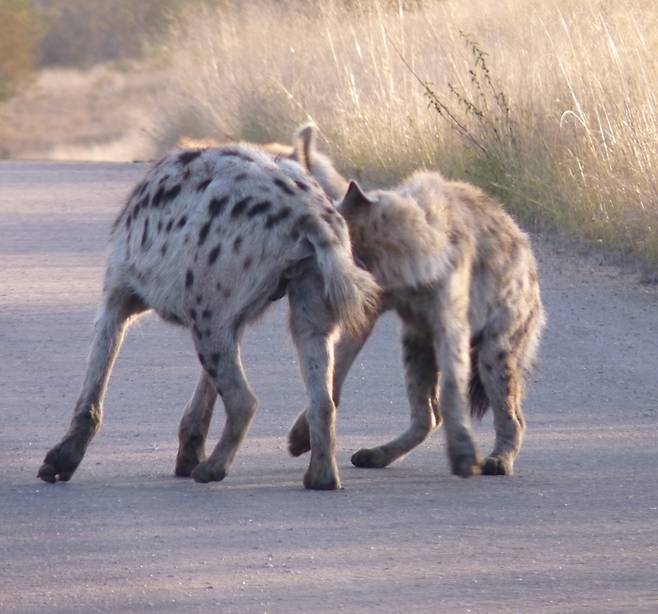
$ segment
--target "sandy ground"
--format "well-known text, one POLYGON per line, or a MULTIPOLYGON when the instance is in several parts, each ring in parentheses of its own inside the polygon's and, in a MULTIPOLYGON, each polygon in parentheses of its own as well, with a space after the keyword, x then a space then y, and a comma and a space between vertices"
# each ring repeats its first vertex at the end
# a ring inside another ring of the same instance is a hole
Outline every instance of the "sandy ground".
MULTIPOLYGON (((289 458, 285 449, 286 431, 305 399, 285 322, 286 304, 282 300, 245 339, 244 360, 262 406, 231 473, 222 484, 202 485, 173 477, 177 422, 199 372, 188 336, 148 315, 131 329, 110 385, 105 425, 70 484, 46 485, 34 477, 45 452, 64 433, 81 381, 102 274, 106 236, 120 202, 142 170, 139 165, 33 163, 0 163, 0 464, 0 610, 4 612, 454 612, 658 612, 658 291, 624 275, 538 243, 544 294, 550 321, 543 346, 543 367, 534 379, 525 409, 530 429, 514 477, 458 479, 449 475, 441 432, 408 457, 387 470, 358 470, 349 464, 350 453, 363 445, 379 443, 399 432, 408 420, 394 318, 384 317, 350 376, 339 421, 339 459, 345 490, 326 493, 304 491, 300 484, 306 460, 289 458)), ((475 430, 483 453, 493 442, 490 415, 475 430)), ((215 439, 222 423, 220 407, 211 434, 215 439)))

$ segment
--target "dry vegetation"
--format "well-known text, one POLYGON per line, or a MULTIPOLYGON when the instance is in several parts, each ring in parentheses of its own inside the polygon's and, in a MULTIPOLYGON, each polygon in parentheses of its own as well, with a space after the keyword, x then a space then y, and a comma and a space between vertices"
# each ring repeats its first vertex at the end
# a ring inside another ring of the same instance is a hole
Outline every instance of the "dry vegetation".
POLYGON ((477 182, 501 197, 526 223, 565 230, 581 237, 627 251, 647 261, 658 262, 657 111, 656 96, 658 44, 657 12, 650 1, 557 0, 552 2, 525 0, 450 0, 415 4, 413 10, 362 0, 345 8, 344 3, 326 3, 306 12, 271 2, 249 3, 249 7, 220 16, 205 12, 192 14, 171 47, 173 68, 180 94, 164 124, 170 128, 225 138, 242 137, 259 141, 286 138, 295 124, 308 118, 316 121, 326 140, 325 146, 352 172, 363 168, 370 180, 389 183, 418 166, 438 167, 447 174, 477 182))
MULTIPOLYGON (((247 3, 233 2, 191 3, 188 14, 174 20, 171 37, 158 39, 157 59, 166 63, 168 82, 159 88, 153 80, 141 105, 154 149, 169 147, 180 135, 261 141, 287 140, 294 126, 309 119, 317 122, 328 149, 348 174, 363 174, 369 182, 391 183, 418 166, 439 168, 447 175, 475 182, 493 192, 531 228, 555 228, 586 241, 629 254, 642 263, 658 264, 657 106, 658 11, 651 0, 497 0, 386 2, 367 0, 317 2, 258 0, 247 3)), ((126 140, 124 157, 143 157, 145 146, 130 150, 131 139, 126 140)))

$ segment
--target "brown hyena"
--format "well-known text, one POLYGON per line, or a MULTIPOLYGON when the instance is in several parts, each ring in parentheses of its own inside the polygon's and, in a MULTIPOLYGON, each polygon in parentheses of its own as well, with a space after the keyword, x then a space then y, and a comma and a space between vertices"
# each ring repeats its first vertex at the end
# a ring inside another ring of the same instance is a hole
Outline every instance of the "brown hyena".
POLYGON ((169 155, 151 169, 130 196, 113 229, 104 286, 87 372, 69 429, 62 441, 48 452, 38 474, 44 481, 69 480, 81 461, 90 441, 101 425, 103 400, 109 376, 128 321, 148 309, 153 309, 165 320, 191 329, 203 372, 197 389, 181 420, 176 473, 203 482, 223 480, 256 409, 257 401, 246 380, 240 360, 239 345, 244 326, 263 313, 272 300, 289 293, 291 331, 297 347, 309 401, 311 460, 303 482, 307 488, 332 489, 340 486, 335 459, 335 409, 329 389, 333 367, 333 338, 339 326, 355 333, 367 323, 380 291, 370 274, 354 266, 347 227, 315 181, 296 162, 276 158, 256 147, 240 145, 215 149, 183 151, 169 155), (210 457, 204 460, 205 441, 217 393, 222 397, 226 411, 226 424, 220 440, 210 457))
MULTIPOLYGON (((377 448, 358 450, 351 459, 359 467, 384 467, 420 444, 443 419, 453 474, 466 476, 481 472, 489 475, 512 474, 514 461, 519 452, 525 426, 521 407, 526 376, 534 360, 545 318, 540 296, 536 265, 527 236, 494 200, 472 185, 448 181, 436 172, 417 172, 392 191, 379 190, 364 194, 355 182, 350 184, 339 210, 347 221, 356 258, 364 264, 385 291, 380 310, 395 309, 403 324, 402 341, 407 391, 411 409, 411 425, 401 436, 377 448), (471 414, 481 418, 489 407, 493 409, 496 436, 494 450, 481 462, 478 458, 469 426, 467 407, 470 396, 471 414)), ((359 336, 343 335, 337 346, 333 399, 338 404, 342 385, 350 367, 377 320, 375 313, 369 325, 359 336)), ((289 434, 289 449, 294 456, 309 449, 308 428, 303 412, 289 434)), ((312 140, 306 138, 304 160, 313 159, 312 140)))

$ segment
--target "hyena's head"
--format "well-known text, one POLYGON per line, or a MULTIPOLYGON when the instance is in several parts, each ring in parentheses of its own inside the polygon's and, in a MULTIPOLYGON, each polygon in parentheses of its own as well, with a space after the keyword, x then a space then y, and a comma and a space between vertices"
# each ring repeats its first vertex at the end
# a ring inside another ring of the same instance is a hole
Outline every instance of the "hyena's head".
POLYGON ((399 191, 375 190, 366 194, 355 181, 350 181, 346 194, 338 209, 348 226, 355 256, 373 275, 384 290, 423 286, 435 282, 441 274, 445 263, 442 255, 446 252, 445 235, 429 225, 424 212, 412 196, 399 191))
POLYGON ((297 162, 314 177, 331 201, 340 201, 347 191, 348 183, 336 169, 328 156, 318 151, 316 147, 317 131, 314 125, 309 123, 301 126, 296 130, 293 136, 292 147, 274 143, 263 146, 269 153, 289 158, 297 162))

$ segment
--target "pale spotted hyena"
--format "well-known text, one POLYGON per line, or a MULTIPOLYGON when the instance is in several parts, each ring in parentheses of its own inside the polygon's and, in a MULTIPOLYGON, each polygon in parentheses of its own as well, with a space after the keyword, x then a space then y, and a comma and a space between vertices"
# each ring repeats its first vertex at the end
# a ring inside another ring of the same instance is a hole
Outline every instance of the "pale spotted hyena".
POLYGON ((154 309, 164 320, 190 328, 203 370, 196 392, 189 402, 179 428, 180 444, 175 473, 205 482, 224 479, 258 404, 245 378, 240 359, 239 342, 245 325, 260 315, 273 300, 289 293, 291 328, 309 398, 311 461, 303 481, 307 488, 332 489, 340 486, 335 460, 335 409, 329 389, 333 366, 333 338, 339 326, 354 333, 365 325, 380 292, 371 276, 353 264, 347 227, 315 181, 296 162, 276 158, 256 147, 241 145, 221 148, 173 153, 152 168, 133 192, 113 228, 101 306, 97 318, 87 372, 68 432, 60 443, 48 452, 38 474, 44 481, 69 480, 82 459, 91 438, 100 427, 106 385, 128 321, 146 310, 154 309), (226 411, 226 423, 220 442, 205 461, 204 447, 216 394, 222 397, 226 411))
MULTIPOLYGON (((443 420, 452 472, 465 477, 480 472, 491 475, 512 473, 525 427, 522 409, 525 379, 535 357, 545 318, 540 295, 536 264, 527 236, 494 200, 472 185, 448 181, 436 172, 417 172, 392 191, 378 190, 365 194, 356 183, 343 184, 347 191, 339 210, 348 223, 355 255, 370 270, 384 291, 382 310, 395 309, 403 322, 402 342, 408 398, 411 406, 411 426, 400 436, 387 444, 355 453, 351 462, 360 467, 384 467, 417 446, 443 420), (467 419, 469 400, 472 414, 481 418, 489 406, 493 409, 496 437, 493 451, 481 462, 478 457, 467 419)), ((358 336, 344 335, 337 346, 333 397, 338 404, 342 385, 352 363, 373 327, 376 314, 365 332, 358 336)), ((291 430, 288 446, 295 456, 309 450, 308 427, 303 412, 291 430)), ((302 159, 313 159, 312 136, 307 134, 306 142, 295 146, 307 150, 302 159)), ((332 188, 342 189, 339 181, 332 188)))

